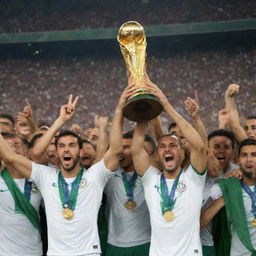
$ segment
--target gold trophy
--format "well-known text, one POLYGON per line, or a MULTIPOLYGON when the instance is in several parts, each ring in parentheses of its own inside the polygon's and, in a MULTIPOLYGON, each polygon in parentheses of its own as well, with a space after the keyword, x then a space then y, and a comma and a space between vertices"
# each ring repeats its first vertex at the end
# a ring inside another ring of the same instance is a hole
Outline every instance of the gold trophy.
POLYGON ((132 121, 141 122, 150 120, 158 116, 163 110, 162 106, 156 97, 150 94, 149 90, 145 86, 143 78, 145 71, 146 47, 146 36, 143 28, 138 22, 132 21, 128 21, 121 26, 117 37, 126 66, 131 75, 134 77, 137 88, 132 96, 128 100, 123 112, 125 117, 132 121))

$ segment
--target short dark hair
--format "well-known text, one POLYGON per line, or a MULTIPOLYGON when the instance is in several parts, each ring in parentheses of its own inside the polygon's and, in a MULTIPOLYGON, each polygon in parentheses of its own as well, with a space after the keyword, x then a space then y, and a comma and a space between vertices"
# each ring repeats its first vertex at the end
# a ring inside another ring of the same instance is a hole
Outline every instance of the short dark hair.
POLYGON ((173 122, 169 124, 168 129, 168 133, 171 129, 172 128, 173 128, 177 126, 177 123, 175 122, 173 122))
POLYGON ((86 139, 82 139, 82 145, 85 143, 91 145, 94 150, 96 151, 96 149, 95 145, 93 145, 90 141, 86 139))
POLYGON ((78 145, 81 150, 82 146, 82 140, 80 136, 76 133, 70 130, 65 130, 61 132, 55 137, 55 145, 57 149, 57 144, 60 138, 62 137, 71 136, 77 138, 78 145))
POLYGON ((247 116, 246 118, 247 120, 256 119, 256 116, 252 115, 251 116, 247 116))
POLYGON ((15 126, 15 121, 12 115, 4 113, 0 113, 0 118, 4 118, 10 120, 13 126, 15 126))
POLYGON ((217 129, 219 130, 215 130, 208 134, 208 142, 214 137, 218 136, 222 136, 226 137, 230 139, 232 143, 232 148, 234 148, 235 142, 235 138, 232 132, 231 132, 227 130, 221 129, 217 129))
POLYGON ((23 144, 29 148, 30 145, 28 141, 25 139, 20 138, 16 133, 2 132, 1 133, 1 134, 5 140, 6 139, 19 138, 22 142, 23 144))
MULTIPOLYGON (((154 153, 156 149, 156 145, 153 138, 150 135, 146 134, 145 135, 144 141, 147 142, 149 142, 152 146, 153 151, 154 153)), ((132 139, 134 134, 134 130, 131 130, 127 132, 122 135, 122 138, 125 139, 132 139)))
POLYGON ((133 138, 134 130, 131 130, 127 132, 122 135, 122 138, 125 139, 132 139, 133 138))
POLYGON ((248 139, 245 139, 239 143, 238 151, 238 155, 240 155, 240 150, 241 152, 242 147, 249 145, 255 145, 256 147, 256 140, 251 138, 246 138, 248 139))
POLYGON ((35 135, 34 135, 31 140, 29 144, 29 148, 32 148, 35 144, 36 141, 43 136, 43 133, 39 133, 35 135))
POLYGON ((2 137, 5 139, 13 138, 18 137, 18 135, 14 133, 5 132, 1 132, 2 137))

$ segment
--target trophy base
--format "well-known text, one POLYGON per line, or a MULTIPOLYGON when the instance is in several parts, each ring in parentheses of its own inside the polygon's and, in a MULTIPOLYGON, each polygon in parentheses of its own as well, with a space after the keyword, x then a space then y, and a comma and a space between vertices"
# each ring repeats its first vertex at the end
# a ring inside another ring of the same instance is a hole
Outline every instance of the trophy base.
POLYGON ((143 122, 151 120, 158 116, 163 110, 163 108, 161 104, 158 99, 154 96, 150 94, 140 94, 135 96, 134 96, 129 99, 124 109, 123 113, 126 118, 132 121, 139 122, 143 122))

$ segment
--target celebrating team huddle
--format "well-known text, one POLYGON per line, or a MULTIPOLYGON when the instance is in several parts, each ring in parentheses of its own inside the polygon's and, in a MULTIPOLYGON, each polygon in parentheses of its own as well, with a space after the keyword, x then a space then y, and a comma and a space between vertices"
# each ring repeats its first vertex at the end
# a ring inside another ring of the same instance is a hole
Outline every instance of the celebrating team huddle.
POLYGON ((159 88, 145 74, 143 80, 147 90, 160 104, 167 117, 173 122, 168 128, 168 133, 164 132, 160 117, 135 123, 132 130, 124 131, 124 110, 136 87, 133 77, 129 77, 127 86, 121 95, 110 126, 106 117, 95 117, 96 128, 88 130, 85 136, 76 125, 67 130, 60 129, 74 116, 80 100, 70 96, 67 104, 61 107, 59 116, 50 127, 38 127, 33 117, 32 110, 28 101, 16 124, 22 121, 27 123, 30 128, 28 134, 19 133, 17 127, 15 134, 12 119, 8 114, 0 114, 0 157, 1 161, 0 194, 0 255, 38 256, 43 255, 46 247, 48 256, 95 256, 99 255, 116 256, 157 256, 230 255, 235 256, 256 255, 256 118, 252 116, 246 120, 245 130, 240 124, 234 98, 239 92, 239 86, 232 84, 227 89, 225 98, 226 108, 220 115, 220 129, 207 134, 199 115, 199 103, 197 99, 186 98, 185 107, 191 119, 191 124, 180 115, 159 88), (42 220, 42 212, 46 214, 47 232, 47 242, 43 239, 44 248, 41 237, 45 237, 45 225, 42 220), (224 122, 224 114, 229 116, 228 122, 224 122))

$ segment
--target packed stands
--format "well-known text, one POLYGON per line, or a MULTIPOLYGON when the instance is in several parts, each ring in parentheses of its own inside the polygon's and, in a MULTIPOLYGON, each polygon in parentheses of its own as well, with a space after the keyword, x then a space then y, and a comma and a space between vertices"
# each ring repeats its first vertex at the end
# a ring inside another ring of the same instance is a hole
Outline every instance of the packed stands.
POLYGON ((212 21, 218 21, 242 19, 252 18, 256 18, 256 2, 253 0, 240 1, 230 0, 215 0, 211 1, 203 0, 186 0, 182 1, 178 0, 163 0, 159 1, 153 0, 126 0, 120 1, 110 0, 104 1, 96 0, 75 0, 71 1, 63 0, 47 0, 43 1, 39 0, 21 0, 17 1, 13 0, 2 0, 0 3, 0 31, 7 33, 33 32, 38 31, 87 29, 118 27, 127 20, 135 20, 144 25, 155 24, 163 24, 182 23, 212 21))

